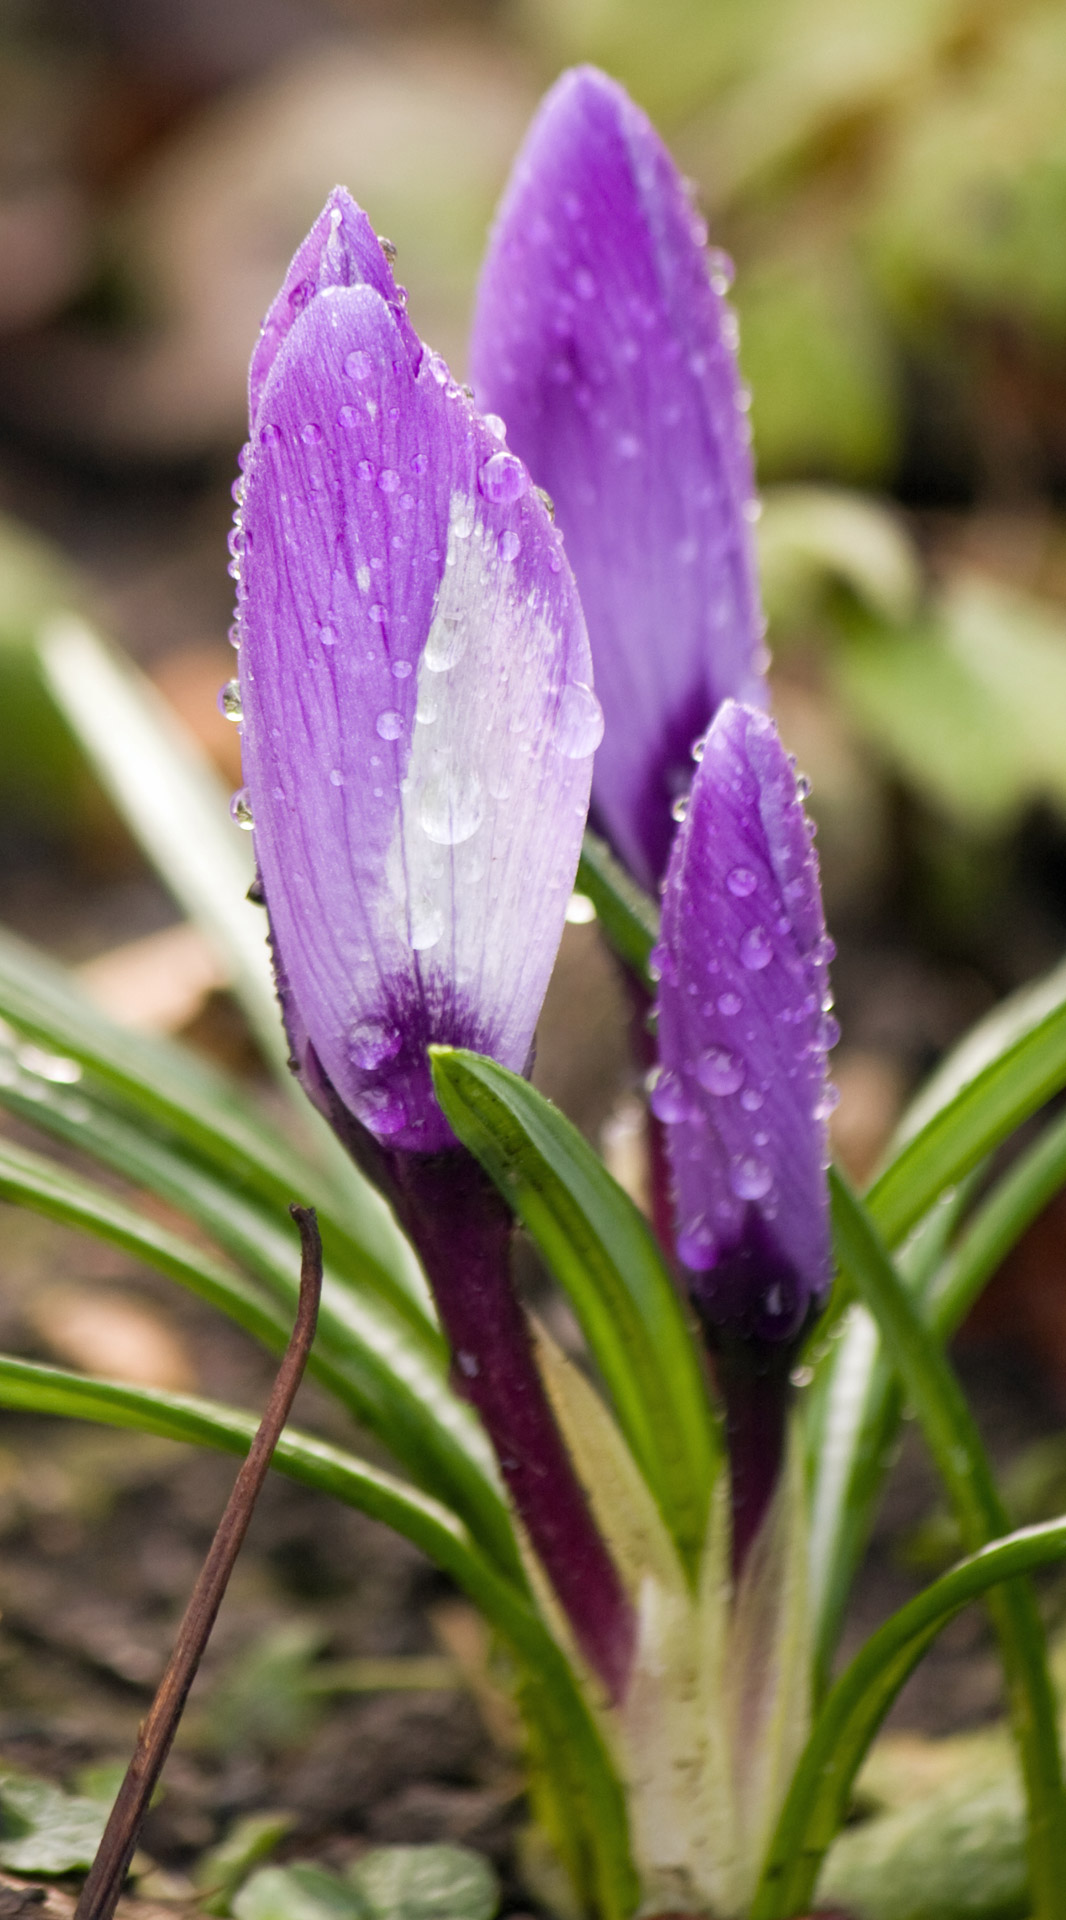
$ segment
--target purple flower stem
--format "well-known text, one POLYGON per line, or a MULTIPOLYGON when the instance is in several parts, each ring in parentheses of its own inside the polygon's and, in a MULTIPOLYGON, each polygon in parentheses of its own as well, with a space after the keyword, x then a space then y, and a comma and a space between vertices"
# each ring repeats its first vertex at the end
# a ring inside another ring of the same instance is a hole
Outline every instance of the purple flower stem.
POLYGON ((477 1410, 489 1435, 509 1494, 568 1620, 582 1653, 615 1702, 624 1694, 634 1646, 635 1624, 631 1605, 599 1532, 557 1425, 534 1359, 527 1321, 510 1281, 511 1218, 503 1201, 471 1155, 461 1148, 434 1155, 389 1154, 392 1193, 399 1216, 421 1255, 453 1357, 453 1385, 477 1410))
POLYGON ((708 1329, 725 1420, 731 1483, 733 1573, 738 1579, 770 1504, 783 1465, 787 1412, 791 1395, 790 1371, 794 1355, 793 1344, 748 1343, 724 1339, 719 1330, 708 1329))

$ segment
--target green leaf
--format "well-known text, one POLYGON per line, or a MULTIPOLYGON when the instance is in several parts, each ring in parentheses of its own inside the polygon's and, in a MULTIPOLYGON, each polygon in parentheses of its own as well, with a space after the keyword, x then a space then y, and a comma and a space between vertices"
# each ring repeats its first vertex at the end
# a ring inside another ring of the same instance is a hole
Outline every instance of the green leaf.
POLYGON ((657 1502, 684 1565, 694 1574, 705 1538, 709 1495, 721 1463, 721 1441, 706 1389, 699 1352, 670 1277, 646 1221, 572 1125, 528 1083, 487 1058, 456 1049, 431 1048, 437 1097, 459 1138, 473 1151, 536 1241, 568 1296, 605 1382, 621 1428, 657 1502))
POLYGON ((489 1861, 469 1848, 445 1844, 379 1847, 362 1856, 349 1870, 348 1878, 359 1898, 365 1920, 492 1920, 499 1906, 500 1894, 498 1879, 489 1861))
POLYGON ((1017 1531, 970 1556, 904 1606, 868 1639, 829 1693, 814 1726, 771 1843, 749 1920, 788 1920, 811 1905, 823 1857, 843 1823, 854 1777, 879 1727, 909 1675, 934 1637, 963 1607, 1003 1583, 1020 1578, 1066 1557, 1066 1519, 1017 1531))
MULTIPOLYGON (((287 1428, 274 1451, 273 1466, 292 1478, 330 1494, 392 1528, 413 1543, 461 1586, 507 1645, 521 1669, 524 1709, 535 1719, 569 1794, 575 1835, 587 1858, 589 1882, 606 1920, 627 1920, 637 1903, 638 1892, 630 1856, 624 1796, 599 1731, 568 1662, 524 1593, 500 1573, 447 1506, 337 1447, 287 1428)), ((259 1426, 256 1417, 202 1399, 100 1380, 0 1355, 0 1405, 34 1413, 88 1419, 243 1455, 259 1426)))
POLYGON ((203 1911, 222 1920, 231 1912, 234 1895, 256 1865, 270 1855, 294 1825, 294 1815, 275 1811, 245 1815, 235 1821, 222 1841, 201 1854, 196 1863, 194 1876, 203 1911))
POLYGON ((901 622, 914 614, 922 584, 918 556, 899 516, 884 504, 854 490, 796 484, 763 490, 763 511, 757 533, 763 597, 772 628, 794 626, 817 611, 829 585, 844 585, 859 602, 887 621, 901 622))
POLYGON ((294 1196, 318 1208, 325 1244, 344 1242, 347 1258, 362 1278, 417 1303, 411 1283, 411 1253, 383 1202, 353 1166, 343 1189, 280 1137, 276 1127, 261 1116, 236 1083, 188 1050, 171 1042, 122 1029, 99 1012, 60 966, 36 949, 0 933, 0 1018, 56 1060, 33 1058, 0 1029, 0 1100, 24 1078, 36 1094, 55 1080, 77 1080, 77 1072, 62 1073, 63 1061, 92 1073, 140 1117, 166 1129, 189 1151, 216 1168, 228 1185, 250 1193, 281 1214, 294 1196), (11 1065, 2 1057, 13 1052, 11 1065))
MULTIPOLYGON (((974 1551, 1009 1527, 975 1424, 958 1382, 935 1337, 924 1328, 916 1305, 898 1278, 868 1214, 837 1173, 830 1180, 834 1233, 839 1259, 877 1323, 943 1481, 968 1549, 974 1551)), ((1029 1811, 1029 1844, 1034 1906, 1039 1916, 1066 1915, 1066 1815, 1055 1708, 1043 1631, 1034 1597, 1027 1584, 1011 1582, 994 1592, 989 1601, 1007 1678, 1012 1722, 1025 1780, 1029 1811)))
POLYGON ((1018 1006, 999 1012, 996 1023, 981 1031, 979 1039, 997 1047, 991 1058, 982 1059, 977 1037, 962 1045, 960 1061, 952 1061, 918 1102, 915 1114, 904 1117, 903 1144, 865 1196, 868 1207, 885 1243, 894 1247, 930 1209, 937 1198, 1066 1084, 1066 972, 1055 972, 1018 1006))
MULTIPOLYGON (((297 1263, 291 1219, 267 1213, 199 1165, 174 1153, 169 1144, 93 1100, 86 1090, 45 1083, 34 1102, 20 1101, 10 1088, 0 1090, 0 1099, 25 1118, 82 1148, 192 1216, 265 1287, 282 1314, 219 1266, 161 1233, 74 1176, 49 1177, 51 1164, 36 1157, 8 1160, 12 1196, 134 1251, 223 1310, 275 1350, 284 1346, 297 1302, 297 1263)), ((524 1584, 510 1518, 499 1488, 488 1443, 472 1411, 449 1389, 443 1345, 396 1316, 388 1302, 339 1280, 335 1263, 327 1260, 311 1370, 425 1488, 456 1507, 501 1567, 524 1584)))
POLYGON ((91 1865, 99 1845, 112 1801, 67 1794, 49 1782, 8 1770, 0 1772, 0 1866, 11 1871, 30 1874, 61 1874, 91 1865))
POLYGON ((590 830, 586 830, 576 882, 577 888, 591 900, 607 940, 619 957, 645 985, 651 985, 648 969, 649 955, 659 936, 659 916, 657 906, 635 883, 604 841, 590 830))
POLYGON ((295 1864, 290 1866, 264 1868, 253 1874, 233 1900, 232 1911, 236 1920, 364 1920, 363 1911, 355 1890, 338 1877, 312 1864, 295 1864))

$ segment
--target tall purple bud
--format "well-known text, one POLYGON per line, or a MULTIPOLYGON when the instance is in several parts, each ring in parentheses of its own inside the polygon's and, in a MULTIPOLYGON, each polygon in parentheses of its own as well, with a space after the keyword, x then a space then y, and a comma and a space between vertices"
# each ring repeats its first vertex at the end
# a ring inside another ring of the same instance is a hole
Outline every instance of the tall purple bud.
POLYGON ((593 777, 593 819, 641 884, 653 891, 665 870, 673 828, 672 810, 691 780, 690 748, 727 696, 765 706, 763 634, 751 526, 757 515, 745 394, 737 374, 735 317, 726 302, 730 263, 706 247, 706 230, 662 141, 621 87, 592 68, 565 73, 546 98, 530 130, 503 199, 482 274, 472 340, 473 377, 480 404, 505 417, 512 443, 554 501, 584 605, 606 726, 593 777))
POLYGON ((825 930, 816 859, 795 773, 769 718, 729 700, 710 727, 671 856, 664 890, 658 1009, 659 1064, 651 1089, 651 1106, 665 1128, 676 1203, 677 1249, 692 1299, 716 1352, 731 1421, 738 1552, 744 1551, 776 1477, 789 1369, 797 1338, 827 1295, 832 1273, 827 1180, 828 1052, 837 1036, 826 969, 833 950, 825 930))
POLYGON ((457 1383, 481 1412, 513 1498, 588 1659, 616 1692, 629 1657, 630 1611, 549 1412, 507 1271, 509 1225, 502 1204, 450 1131, 433 1095, 426 1048, 435 1041, 477 1049, 520 1071, 525 1068, 572 886, 601 724, 580 603, 557 536, 522 464, 412 331, 387 261, 364 216, 339 189, 299 251, 256 347, 251 380, 252 426, 236 540, 245 788, 236 808, 253 830, 294 1061, 310 1094, 388 1191, 420 1249, 454 1353, 457 1383))

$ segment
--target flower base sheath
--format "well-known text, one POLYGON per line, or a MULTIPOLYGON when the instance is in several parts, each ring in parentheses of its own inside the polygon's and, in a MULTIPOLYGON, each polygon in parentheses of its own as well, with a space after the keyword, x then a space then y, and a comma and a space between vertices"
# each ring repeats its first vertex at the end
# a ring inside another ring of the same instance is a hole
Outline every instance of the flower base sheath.
POLYGON ((296 1070, 362 1162, 374 1166, 423 1254, 465 1391, 482 1413, 515 1504, 589 1661, 612 1694, 621 1687, 630 1635, 628 1604, 562 1444, 531 1357, 525 1321, 509 1287, 507 1216, 471 1159, 457 1145, 433 1095, 426 1048, 435 1041, 484 1051, 518 1072, 524 1070, 572 888, 601 724, 581 607, 557 531, 497 420, 483 420, 441 360, 415 336, 385 255, 365 217, 339 188, 301 247, 262 331, 250 374, 251 429, 235 535, 244 787, 237 815, 251 825, 296 1070))

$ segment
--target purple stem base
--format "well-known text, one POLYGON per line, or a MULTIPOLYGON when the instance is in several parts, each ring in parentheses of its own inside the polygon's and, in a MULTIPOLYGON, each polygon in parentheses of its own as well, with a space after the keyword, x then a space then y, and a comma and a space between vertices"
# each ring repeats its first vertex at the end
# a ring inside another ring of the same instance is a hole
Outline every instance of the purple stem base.
POLYGON ((768 1509, 780 1475, 784 1457, 787 1414, 791 1396, 790 1372, 795 1350, 790 1342, 779 1347, 746 1345, 740 1342, 724 1342, 719 1334, 713 1334, 715 1370, 724 1407, 731 1485, 733 1573, 738 1577, 768 1509))
POLYGON ((421 1255, 453 1357, 453 1385, 477 1410, 489 1435, 510 1497, 570 1624, 582 1653, 615 1702, 623 1695, 633 1655, 635 1624, 632 1607, 601 1537, 557 1425, 535 1362, 528 1325, 510 1279, 511 1219, 506 1206, 475 1160, 462 1148, 432 1156, 388 1155, 391 1192, 399 1217, 421 1255))

